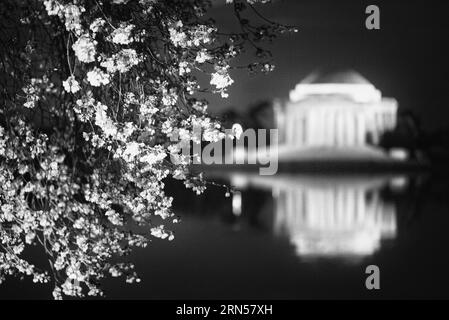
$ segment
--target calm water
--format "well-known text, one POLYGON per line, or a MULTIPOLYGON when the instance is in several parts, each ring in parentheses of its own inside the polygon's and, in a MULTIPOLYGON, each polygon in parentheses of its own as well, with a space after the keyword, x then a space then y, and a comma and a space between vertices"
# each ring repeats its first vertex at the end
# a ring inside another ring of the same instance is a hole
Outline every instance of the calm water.
MULTIPOLYGON (((143 281, 138 285, 125 285, 121 279, 106 280, 104 286, 108 298, 167 299, 193 299, 236 298, 259 299, 330 298, 449 298, 449 185, 444 178, 392 175, 360 176, 335 175, 331 176, 295 174, 264 177, 253 175, 236 174, 213 178, 236 186, 232 197, 225 197, 225 189, 211 186, 204 195, 198 197, 176 184, 170 185, 169 191, 176 196, 175 208, 183 222, 174 226, 176 237, 175 241, 155 240, 147 249, 138 249, 132 257, 143 281), (381 289, 376 291, 365 290, 365 267, 371 264, 379 266, 381 274, 381 289)), ((0 286, 0 298, 51 298, 51 288, 32 284, 27 280, 23 281, 10 279, 0 286)))

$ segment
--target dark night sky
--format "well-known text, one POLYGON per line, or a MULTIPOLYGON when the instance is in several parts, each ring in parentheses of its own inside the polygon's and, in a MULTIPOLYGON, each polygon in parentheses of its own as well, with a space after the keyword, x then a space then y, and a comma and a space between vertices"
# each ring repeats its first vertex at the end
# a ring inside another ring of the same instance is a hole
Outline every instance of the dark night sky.
MULTIPOLYGON (((268 75, 249 76, 245 73, 235 72, 231 74, 236 81, 230 90, 230 96, 227 100, 216 97, 211 98, 211 112, 219 112, 228 107, 244 108, 261 100, 277 97, 286 98, 293 86, 311 72, 319 68, 356 69, 382 91, 383 95, 397 98, 401 110, 410 109, 416 112, 422 120, 425 128, 434 129, 449 126, 449 106, 447 102, 449 66, 449 51, 446 44, 449 32, 448 7, 444 1, 401 1, 397 0, 383 1, 287 0, 279 0, 274 3, 266 5, 259 5, 260 10, 272 20, 291 25, 297 25, 301 31, 295 34, 283 35, 270 46, 274 55, 276 70, 268 75), (365 7, 370 4, 377 4, 380 9, 381 30, 366 30, 365 25, 365 7)), ((230 6, 217 6, 213 11, 213 16, 228 27, 236 25, 230 6)))

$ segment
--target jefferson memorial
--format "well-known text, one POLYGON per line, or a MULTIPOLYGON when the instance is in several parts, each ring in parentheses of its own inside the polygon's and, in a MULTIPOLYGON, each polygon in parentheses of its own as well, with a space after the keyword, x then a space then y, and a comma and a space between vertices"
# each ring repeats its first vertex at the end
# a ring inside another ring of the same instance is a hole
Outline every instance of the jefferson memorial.
POLYGON ((279 161, 290 158, 305 157, 310 156, 314 157, 335 158, 342 156, 346 158, 353 156, 357 157, 379 158, 386 157, 385 153, 376 147, 382 134, 387 131, 394 129, 396 125, 396 117, 398 105, 395 99, 382 97, 381 92, 372 84, 360 74, 354 71, 344 71, 332 73, 313 73, 300 82, 290 93, 288 101, 274 101, 274 107, 275 123, 279 131, 279 161))

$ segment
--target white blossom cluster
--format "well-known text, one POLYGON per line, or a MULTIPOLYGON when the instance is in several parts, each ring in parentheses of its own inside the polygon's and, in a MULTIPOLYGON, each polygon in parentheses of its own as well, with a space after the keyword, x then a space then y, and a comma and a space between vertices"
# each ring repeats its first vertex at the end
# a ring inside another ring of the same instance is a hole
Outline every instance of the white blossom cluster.
POLYGON ((216 87, 217 91, 221 92, 221 96, 225 98, 228 97, 228 93, 224 90, 234 82, 234 81, 230 76, 228 72, 228 68, 227 66, 225 67, 217 67, 215 73, 212 73, 211 79, 210 83, 216 87))

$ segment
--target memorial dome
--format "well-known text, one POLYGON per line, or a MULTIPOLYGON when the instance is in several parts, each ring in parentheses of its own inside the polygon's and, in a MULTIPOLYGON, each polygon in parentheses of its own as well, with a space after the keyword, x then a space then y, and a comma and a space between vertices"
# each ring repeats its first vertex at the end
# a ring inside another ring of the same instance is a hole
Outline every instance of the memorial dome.
POLYGON ((377 102, 381 100, 381 92, 374 87, 375 86, 359 73, 352 70, 344 70, 346 71, 326 72, 314 72, 298 83, 290 93, 290 100, 293 102, 302 100, 310 97, 323 96, 338 96, 358 102, 362 103, 377 102))
POLYGON ((301 84, 324 84, 322 83, 331 84, 372 84, 368 80, 359 73, 353 70, 341 70, 343 71, 328 72, 324 72, 316 71, 311 74, 301 81, 301 84))

